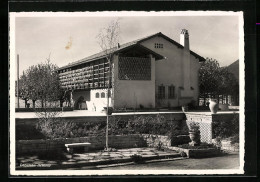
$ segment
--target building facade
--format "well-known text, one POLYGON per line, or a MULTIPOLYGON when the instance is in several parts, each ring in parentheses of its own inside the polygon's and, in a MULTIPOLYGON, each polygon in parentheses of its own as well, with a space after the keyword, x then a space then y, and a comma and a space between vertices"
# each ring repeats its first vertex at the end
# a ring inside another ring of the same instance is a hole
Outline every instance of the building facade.
POLYGON ((191 102, 198 103, 199 89, 199 78, 198 71, 200 67, 200 62, 205 61, 205 59, 189 49, 189 35, 187 30, 183 29, 180 35, 180 43, 171 39, 160 32, 156 34, 134 41, 121 45, 108 51, 112 56, 111 63, 106 57, 108 55, 103 52, 94 55, 83 59, 65 66, 58 69, 62 86, 66 91, 71 93, 71 96, 75 109, 102 110, 107 104, 107 97, 109 97, 109 105, 115 108, 144 108, 167 107, 175 107, 187 104, 191 102))

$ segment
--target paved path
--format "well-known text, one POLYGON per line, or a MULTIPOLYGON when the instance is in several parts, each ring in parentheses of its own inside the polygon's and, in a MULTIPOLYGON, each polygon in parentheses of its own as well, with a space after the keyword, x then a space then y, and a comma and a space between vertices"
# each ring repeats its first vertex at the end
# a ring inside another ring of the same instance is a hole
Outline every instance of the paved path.
MULTIPOLYGON (((62 112, 61 117, 74 117, 91 116, 106 116, 106 114, 101 112, 97 112, 85 110, 73 110, 75 111, 70 111, 62 112)), ((117 113, 113 113, 113 115, 131 115, 136 114, 134 115, 147 114, 155 114, 172 113, 184 113, 181 111, 161 111, 159 112, 127 112, 117 113)), ((36 118, 36 116, 34 112, 16 112, 15 115, 16 118, 36 118)), ((188 113, 205 114, 212 114, 208 111, 199 111, 195 112, 190 112, 188 113)), ((234 113, 234 112, 238 113, 240 111, 223 111, 217 113, 234 113)))
POLYGON ((78 168, 88 166, 94 166, 104 164, 113 163, 132 162, 131 156, 136 154, 147 160, 162 158, 166 158, 181 157, 177 152, 169 150, 165 151, 160 151, 154 148, 131 148, 129 149, 119 149, 115 151, 111 152, 105 152, 101 151, 93 153, 76 153, 72 155, 66 153, 65 156, 66 159, 60 160, 47 160, 41 159, 37 156, 23 156, 17 157, 17 169, 27 170, 40 169, 61 169, 75 167, 73 168, 78 168))
MULTIPOLYGON (((90 167, 90 166, 87 167, 77 168, 82 170, 86 169, 105 170, 189 170, 194 169, 192 170, 197 170, 202 169, 200 170, 227 169, 239 169, 239 155, 237 154, 228 154, 224 156, 205 158, 195 159, 189 158, 191 159, 177 158, 176 158, 168 160, 158 160, 148 161, 143 164, 125 163, 126 164, 114 165, 99 165, 90 167)), ((70 168, 75 170, 76 168, 70 168)))

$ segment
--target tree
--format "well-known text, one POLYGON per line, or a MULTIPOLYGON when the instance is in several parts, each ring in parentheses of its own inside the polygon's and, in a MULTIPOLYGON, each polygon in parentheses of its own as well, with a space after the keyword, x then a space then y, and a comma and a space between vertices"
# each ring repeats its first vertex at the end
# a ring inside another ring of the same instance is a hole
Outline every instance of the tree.
POLYGON ((19 97, 23 100, 25 101, 25 108, 27 107, 27 103, 29 99, 29 92, 27 84, 27 80, 28 80, 27 76, 23 71, 23 75, 20 77, 19 82, 18 94, 16 95, 19 97))
POLYGON ((26 71, 26 75, 25 73, 21 78, 20 83, 21 87, 19 92, 23 93, 24 97, 26 96, 27 99, 31 99, 33 103, 33 108, 35 108, 35 103, 37 100, 41 100, 42 105, 41 106, 42 108, 47 107, 47 103, 58 100, 61 96, 61 90, 58 73, 56 72, 57 66, 51 63, 50 64, 50 59, 48 58, 46 63, 42 63, 37 65, 30 66, 26 71))
POLYGON ((213 95, 217 94, 217 93, 219 89, 219 82, 220 82, 219 78, 220 74, 219 69, 220 69, 219 64, 217 61, 218 60, 206 58, 206 61, 202 63, 202 64, 199 70, 199 81, 200 97, 203 97, 204 99, 204 103, 205 105, 205 101, 209 94, 213 95))
MULTIPOLYGON (((112 60, 114 55, 113 53, 117 46, 119 42, 119 38, 120 30, 119 20, 118 19, 114 21, 111 21, 107 27, 103 28, 102 28, 97 36, 98 43, 104 53, 107 60, 109 64, 109 74, 108 78, 107 95, 110 93, 111 79, 112 60)), ((109 150, 108 142, 108 138, 109 118, 109 97, 107 96, 107 110, 106 114, 107 118, 106 129, 106 144, 105 149, 108 150, 109 150)))
POLYGON ((204 98, 204 104, 205 106, 205 101, 207 97, 212 97, 216 98, 216 96, 219 100, 219 95, 233 95, 238 94, 238 82, 232 73, 230 73, 227 67, 220 67, 218 61, 214 59, 210 58, 212 59, 207 58, 205 62, 201 65, 199 72, 199 79, 200 97, 204 98))

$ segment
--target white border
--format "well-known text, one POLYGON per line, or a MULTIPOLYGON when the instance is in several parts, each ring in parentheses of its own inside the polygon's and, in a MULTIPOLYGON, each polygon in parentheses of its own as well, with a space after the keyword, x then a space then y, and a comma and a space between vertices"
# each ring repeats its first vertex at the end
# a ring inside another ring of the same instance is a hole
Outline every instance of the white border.
POLYGON ((76 175, 80 176, 93 175, 126 175, 124 174, 133 175, 156 175, 163 174, 161 175, 181 174, 190 175, 213 174, 244 174, 244 139, 245 123, 244 106, 245 102, 244 99, 245 93, 244 89, 245 85, 244 60, 244 25, 243 12, 221 11, 166 11, 156 12, 152 11, 148 12, 126 11, 115 11, 113 12, 105 11, 103 12, 75 12, 71 13, 65 12, 58 12, 54 13, 50 12, 31 12, 9 13, 9 22, 10 30, 9 34, 10 42, 10 56, 9 54, 10 62, 10 92, 9 90, 10 98, 10 171, 10 175, 42 176, 50 175, 51 176, 56 175, 69 176, 76 175), (123 16, 239 16, 239 67, 240 103, 240 165, 239 169, 229 170, 231 169, 215 170, 141 170, 92 170, 29 170, 15 170, 15 96, 15 68, 16 64, 15 39, 15 18, 18 17, 106 17, 108 16, 112 17, 123 16))

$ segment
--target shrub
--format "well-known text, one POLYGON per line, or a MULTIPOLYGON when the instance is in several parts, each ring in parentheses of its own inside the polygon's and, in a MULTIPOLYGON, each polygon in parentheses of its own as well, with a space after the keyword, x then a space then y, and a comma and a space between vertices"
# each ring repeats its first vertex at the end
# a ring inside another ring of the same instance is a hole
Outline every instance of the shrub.
POLYGON ((215 137, 226 138, 228 138, 239 134, 239 117, 238 115, 234 115, 234 117, 230 120, 223 120, 221 121, 213 122, 213 133, 215 137))
MULTIPOLYGON (((78 123, 71 121, 67 121, 61 118, 54 119, 49 119, 48 121, 42 120, 39 121, 36 128, 34 126, 34 130, 30 129, 33 127, 21 127, 17 129, 17 133, 19 133, 17 139, 36 139, 69 138, 79 137, 96 136, 105 136, 106 125, 106 121, 98 122, 83 122, 78 123), (27 134, 33 132, 32 131, 38 134, 34 136, 27 134)), ((109 124, 109 135, 117 135, 140 134, 167 135, 169 137, 181 135, 188 135, 188 130, 186 126, 182 126, 182 121, 167 121, 164 117, 160 115, 154 116, 136 116, 129 119, 125 120, 111 116, 109 124)))
POLYGON ((137 154, 133 154, 135 155, 131 155, 130 158, 131 158, 133 162, 138 163, 144 163, 144 160, 142 156, 137 154))
POLYGON ((110 134, 120 135, 121 134, 148 134, 161 135, 176 136, 182 134, 187 134, 188 132, 184 130, 182 126, 181 127, 181 122, 177 121, 167 121, 164 117, 160 115, 155 115, 157 116, 136 116, 127 120, 115 119, 114 117, 114 120, 110 121, 109 130, 110 128, 110 134))
POLYGON ((32 125, 22 124, 21 125, 17 125, 15 129, 16 136, 16 140, 26 140, 43 139, 44 137, 44 136, 40 131, 36 129, 36 127, 32 125))
POLYGON ((37 123, 36 127, 47 139, 60 138, 66 138, 74 136, 72 132, 76 125, 75 123, 66 121, 60 118, 56 118, 54 119, 50 119, 46 121, 47 120, 41 120, 37 123))

